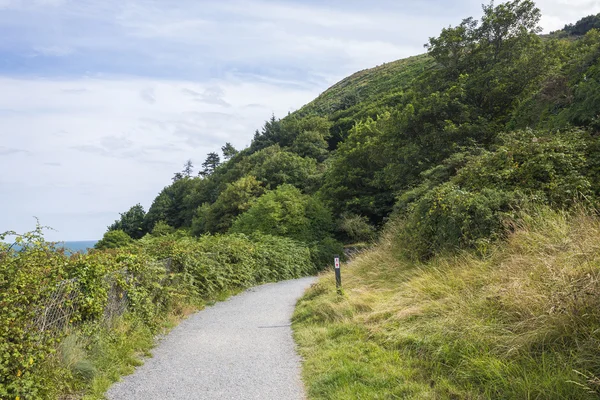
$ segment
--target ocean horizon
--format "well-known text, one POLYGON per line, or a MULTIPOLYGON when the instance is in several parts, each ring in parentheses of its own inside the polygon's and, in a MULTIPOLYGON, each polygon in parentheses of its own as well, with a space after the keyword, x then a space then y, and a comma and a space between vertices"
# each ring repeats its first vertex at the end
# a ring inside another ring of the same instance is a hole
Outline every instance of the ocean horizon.
POLYGON ((82 241, 57 241, 56 244, 58 248, 62 247, 68 252, 72 253, 81 252, 86 253, 89 249, 94 247, 98 240, 86 240, 82 241))
MULTIPOLYGON (((98 240, 85 240, 83 241, 51 241, 49 242, 54 243, 56 248, 64 248, 67 253, 73 254, 78 252, 85 253, 90 249, 94 247, 98 240)), ((13 245, 14 250, 18 250, 22 247, 18 245, 13 245)))

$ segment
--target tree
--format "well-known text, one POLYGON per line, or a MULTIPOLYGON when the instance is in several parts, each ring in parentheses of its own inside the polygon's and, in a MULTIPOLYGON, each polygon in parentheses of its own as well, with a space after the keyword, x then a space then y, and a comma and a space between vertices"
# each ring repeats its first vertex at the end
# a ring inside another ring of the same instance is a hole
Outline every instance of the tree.
POLYGON ((456 27, 443 28, 439 37, 431 37, 425 46, 432 57, 448 71, 450 75, 456 77, 464 67, 465 58, 475 49, 475 29, 477 25, 477 21, 470 17, 464 20, 456 27))
POLYGON ((102 250, 120 248, 125 247, 133 243, 132 239, 128 234, 121 230, 110 230, 104 234, 103 238, 95 244, 94 248, 98 250, 102 250))
MULTIPOLYGON (((383 138, 393 121, 389 113, 381 116, 376 120, 370 118, 363 122, 357 123, 346 140, 339 145, 336 155, 330 159, 329 167, 324 177, 322 186, 319 193, 326 199, 328 205, 338 213, 345 211, 367 216, 371 221, 379 223, 391 211, 394 201, 394 195, 391 185, 385 183, 383 179, 385 170, 392 162, 401 165, 408 164, 400 158, 400 149, 385 142, 383 138), (396 153, 392 158, 390 152, 396 153)), ((410 151, 411 146, 403 146, 404 151, 410 151)))
POLYGON ((291 184, 299 188, 308 189, 314 186, 315 178, 317 174, 317 165, 316 160, 309 158, 303 158, 296 154, 281 149, 280 145, 274 145, 257 152, 253 154, 248 158, 248 162, 251 166, 249 173, 255 176, 259 180, 264 183, 267 188, 273 189, 282 184, 291 184))
POLYGON ((289 150, 303 157, 310 157, 315 159, 320 162, 324 161, 328 154, 328 145, 327 140, 331 135, 330 133, 331 123, 327 118, 315 116, 300 118, 288 117, 284 122, 284 128, 289 135, 293 140, 289 148, 289 150))
POLYGON ((199 175, 203 177, 207 177, 211 175, 217 168, 220 164, 220 159, 219 155, 215 152, 210 152, 212 153, 208 153, 206 160, 202 163, 203 170, 199 172, 199 175))
POLYGON ((295 139, 291 147, 291 151, 303 157, 310 157, 320 162, 324 161, 328 154, 328 144, 324 137, 320 132, 312 131, 303 131, 295 139))
POLYGON ((135 239, 140 239, 146 232, 144 225, 144 221, 146 213, 142 205, 138 203, 134 206, 124 213, 120 213, 121 218, 108 227, 108 231, 122 230, 132 238, 135 239))
POLYGON ((209 206, 203 205, 197 214, 192 225, 195 234, 200 234, 208 232, 213 233, 224 233, 230 228, 235 218, 249 209, 254 200, 262 195, 265 190, 261 183, 255 177, 250 175, 242 178, 232 183, 228 183, 225 189, 220 194, 215 203, 209 206))
POLYGON ((163 221, 174 228, 178 228, 191 225, 191 218, 188 212, 188 204, 186 200, 194 190, 196 183, 199 179, 187 178, 183 178, 164 188, 154 200, 144 219, 144 227, 146 232, 151 232, 157 222, 163 221))
POLYGON ((228 142, 221 148, 223 155, 224 159, 227 160, 231 159, 234 156, 239 153, 238 150, 235 149, 232 144, 228 142))
POLYGON ((173 183, 174 183, 184 178, 184 175, 180 172, 176 172, 173 177, 172 179, 173 183))
POLYGON ((273 145, 277 144, 283 147, 290 145, 293 139, 284 128, 281 120, 272 115, 270 119, 266 121, 261 131, 262 132, 256 131, 254 138, 251 145, 251 150, 255 152, 273 145))
POLYGON ((184 164, 184 168, 182 172, 183 176, 188 177, 188 178, 192 176, 193 172, 193 165, 191 160, 189 160, 184 164))
POLYGON ((578 21, 574 24, 567 24, 563 29, 568 35, 583 36, 588 32, 593 29, 600 29, 600 14, 595 15, 590 15, 585 17, 578 21))
POLYGON ((322 202, 310 196, 302 194, 300 190, 291 185, 286 184, 279 187, 275 190, 267 192, 257 200, 253 204, 248 211, 238 217, 233 224, 232 232, 244 233, 249 234, 256 232, 278 236, 284 236, 308 243, 315 242, 330 236, 334 226, 330 210, 326 208, 322 202))

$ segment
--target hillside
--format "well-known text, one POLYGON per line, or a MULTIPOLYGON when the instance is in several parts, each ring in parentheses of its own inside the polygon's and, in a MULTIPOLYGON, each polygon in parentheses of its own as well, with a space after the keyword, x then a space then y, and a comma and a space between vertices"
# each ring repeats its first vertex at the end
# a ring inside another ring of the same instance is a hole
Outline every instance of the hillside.
POLYGON ((389 226, 378 247, 361 254, 349 264, 342 266, 344 296, 337 295, 332 273, 324 274, 297 305, 294 321, 295 337, 304 360, 304 377, 310 399, 369 399, 392 398, 419 399, 597 399, 600 390, 598 349, 600 345, 600 220, 581 212, 574 215, 539 208, 534 216, 521 223, 506 242, 493 247, 485 259, 468 253, 437 258, 422 265, 397 257, 405 245, 398 239, 398 226, 389 226))
POLYGON ((225 142, 219 152, 210 152, 198 168, 189 160, 156 197, 147 211, 139 203, 121 214, 90 254, 70 257, 43 240, 42 229, 16 236, 19 250, 1 242, 14 231, 0 235, 0 398, 54 397, 92 392, 96 396, 138 361, 136 355, 149 350, 153 336, 191 310, 252 285, 318 273, 331 265, 333 254, 343 254, 343 245, 373 246, 344 269, 344 292, 338 296, 327 272, 298 305, 294 328, 305 361, 305 378, 311 398, 584 399, 598 397, 600 325, 597 300, 600 290, 598 209, 600 190, 600 35, 593 15, 549 36, 539 36, 541 13, 531 0, 516 0, 484 6, 480 20, 470 18, 443 30, 426 44, 427 53, 359 72, 339 82, 302 109, 280 120, 273 115, 255 134, 250 146, 240 150, 225 142), (54 287, 64 288, 64 305, 74 314, 57 337, 50 331, 38 332, 30 320, 55 297, 54 287), (115 322, 108 311, 117 294, 129 293, 132 300, 115 322))

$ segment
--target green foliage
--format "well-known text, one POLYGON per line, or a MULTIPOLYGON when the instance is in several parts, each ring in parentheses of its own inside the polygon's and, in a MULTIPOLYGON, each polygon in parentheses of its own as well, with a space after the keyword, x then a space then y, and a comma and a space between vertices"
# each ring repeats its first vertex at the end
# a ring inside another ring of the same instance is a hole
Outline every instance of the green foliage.
POLYGON ((96 243, 94 247, 99 250, 112 249, 126 247, 133 243, 132 239, 127 233, 122 230, 110 230, 105 233, 102 239, 96 243))
MULTIPOLYGON (((136 352, 149 349, 153 343, 152 338, 165 323, 165 319, 178 315, 188 306, 191 310, 200 298, 211 299, 256 284, 304 276, 316 272, 310 249, 306 245, 291 239, 256 234, 251 237, 241 235, 204 236, 198 239, 176 232, 162 221, 155 225, 155 232, 126 247, 69 256, 44 240, 41 226, 32 232, 16 236, 15 242, 19 247, 3 244, 0 253, 0 398, 56 398, 98 390, 102 391, 137 362, 136 352), (126 313, 120 316, 111 314, 116 300, 126 298, 126 313), (52 317, 57 311, 53 307, 69 311, 65 320, 52 317), (39 319, 44 315, 50 316, 49 320, 39 319)), ((105 245, 109 238, 118 234, 133 242, 123 231, 109 231, 105 236, 105 245)), ((16 233, 7 232, 0 235, 0 241, 16 233)))
POLYGON ((248 157, 247 161, 250 166, 249 170, 250 174, 254 175, 258 180, 264 183, 267 188, 274 189, 283 184, 290 184, 302 189, 306 189, 313 186, 318 174, 316 160, 312 158, 305 158, 291 152, 284 150, 278 145, 273 145, 257 152, 248 157))
POLYGON ((556 206, 563 206, 571 204, 579 198, 590 194, 590 183, 586 175, 587 164, 586 159, 588 136, 577 130, 553 133, 542 131, 524 130, 501 135, 498 139, 500 144, 494 147, 492 151, 486 151, 470 160, 451 181, 468 190, 479 190, 486 188, 509 191, 518 190, 524 193, 531 199, 556 206))
POLYGON ((194 234, 198 235, 209 232, 212 233, 224 233, 230 228, 235 218, 249 209, 253 201, 264 193, 265 189, 257 179, 253 176, 249 175, 227 185, 225 190, 222 191, 216 201, 211 205, 205 204, 199 210, 192 224, 192 230, 194 234))
POLYGON ((160 222, 156 223, 151 233, 152 236, 166 236, 174 233, 175 229, 163 221, 158 221, 160 222))
POLYGON ((189 278, 201 297, 211 297, 222 291, 238 289, 266 282, 296 278, 314 272, 315 268, 311 260, 308 248, 292 239, 254 234, 251 238, 241 234, 231 235, 205 235, 199 238, 183 238, 175 240, 169 237, 156 238, 146 243, 152 253, 172 260, 172 267, 189 278))
MULTIPOLYGON (((210 152, 207 156, 206 160, 202 164, 202 169, 199 173, 200 176, 205 177, 209 176, 218 168, 221 163, 219 155, 214 152, 210 152)), ((230 148, 227 147, 228 155, 233 155, 235 154, 234 150, 233 153, 230 148)))
POLYGON ((332 265, 334 256, 337 255, 344 259, 344 249, 342 243, 331 237, 326 237, 316 242, 313 242, 310 248, 310 254, 313 264, 320 270, 332 265))
POLYGON ((583 18, 578 21, 574 24, 567 24, 563 29, 568 35, 583 36, 588 32, 593 29, 600 30, 600 14, 595 15, 590 15, 583 18))
POLYGON ((156 222, 163 221, 174 228, 178 228, 191 225, 191 213, 188 206, 189 202, 195 205, 194 199, 189 199, 200 184, 201 179, 185 177, 174 182, 162 190, 153 202, 145 217, 144 222, 146 232, 151 232, 156 222))
POLYGON ((256 231, 264 234, 287 237, 307 243, 325 238, 332 232, 333 224, 330 211, 317 199, 301 193, 300 190, 290 185, 281 185, 275 190, 266 192, 252 205, 248 211, 238 217, 233 224, 232 232, 251 234, 256 231))
POLYGON ((484 189, 474 192, 462 189, 451 183, 446 183, 426 193, 414 206, 407 218, 405 229, 401 235, 401 239, 405 244, 409 254, 425 259, 429 258, 437 254, 462 248, 477 247, 481 250, 485 250, 488 245, 504 233, 504 220, 511 216, 519 204, 519 199, 515 194, 494 189, 484 189))
MULTIPOLYGON (((52 377, 37 378, 44 362, 53 353, 53 338, 32 327, 32 323, 41 312, 40 305, 55 289, 57 282, 67 277, 64 261, 65 256, 56 250, 50 243, 46 243, 43 238, 43 228, 38 225, 35 230, 15 237, 14 244, 21 246, 19 251, 14 250, 14 246, 4 249, 0 253, 0 398, 13 398, 26 395, 32 398, 53 397, 48 388, 52 377)), ((0 234, 1 241, 14 231, 0 234)))
POLYGON ((293 140, 289 149, 293 152, 303 157, 308 157, 313 158, 320 162, 324 161, 327 157, 328 153, 328 145, 327 141, 330 137, 331 122, 326 118, 315 116, 300 118, 288 117, 282 121, 284 129, 293 140))
POLYGON ((383 133, 388 127, 392 119, 390 114, 381 115, 377 120, 369 119, 356 125, 349 136, 339 147, 325 175, 324 184, 320 191, 331 208, 340 211, 347 211, 366 216, 371 220, 380 221, 391 209, 393 202, 393 192, 384 182, 382 172, 389 160, 385 157, 383 133))
MULTIPOLYGON (((114 283, 122 292, 127 294, 128 315, 153 330, 158 326, 158 318, 166 313, 175 303, 177 294, 184 292, 168 278, 164 267, 160 267, 139 248, 130 247, 124 250, 113 250, 109 252, 93 251, 89 254, 69 256, 44 240, 40 226, 33 232, 16 236, 15 243, 21 246, 20 250, 4 249, 0 256, 0 398, 59 398, 61 394, 88 384, 95 373, 95 368, 86 360, 69 361, 72 357, 60 359, 65 353, 56 353, 67 327, 77 327, 85 323, 93 324, 102 322, 109 299, 110 285, 114 283)), ((110 231, 106 235, 118 232, 125 233, 121 231, 110 231)))
POLYGON ((115 221, 112 225, 108 227, 109 231, 121 230, 128 234, 132 239, 140 239, 145 233, 144 220, 146 214, 143 207, 139 203, 132 207, 127 212, 119 214, 121 215, 119 220, 115 221))
POLYGON ((280 120, 273 115, 264 125, 260 133, 257 129, 250 147, 252 152, 255 152, 277 144, 283 147, 290 146, 292 139, 284 129, 280 120))
POLYGON ((350 213, 345 213, 340 216, 338 226, 338 230, 352 243, 370 241, 374 239, 376 230, 374 226, 370 224, 366 217, 350 213))
POLYGON ((230 159, 234 156, 239 153, 239 151, 235 149, 231 143, 227 142, 224 146, 220 147, 223 154, 223 156, 226 161, 230 159))
POLYGON ((444 251, 470 247, 485 248, 490 242, 504 234, 503 222, 508 216, 513 217, 525 199, 530 203, 541 203, 559 207, 570 206, 580 198, 591 195, 591 188, 587 158, 589 138, 583 132, 574 130, 561 133, 527 130, 500 135, 497 144, 490 151, 482 150, 470 153, 458 153, 443 164, 423 173, 424 183, 401 196, 396 207, 398 213, 407 219, 403 236, 408 248, 418 257, 427 258, 444 251))

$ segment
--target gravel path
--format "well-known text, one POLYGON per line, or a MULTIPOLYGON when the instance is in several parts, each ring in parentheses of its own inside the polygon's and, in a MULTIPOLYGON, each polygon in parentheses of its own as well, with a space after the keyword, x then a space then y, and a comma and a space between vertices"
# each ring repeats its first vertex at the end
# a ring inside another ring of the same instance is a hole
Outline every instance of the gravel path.
POLYGON ((290 319, 296 301, 315 279, 310 277, 256 287, 197 313, 185 320, 160 342, 149 359, 132 374, 110 388, 107 394, 109 400, 134 399, 154 400, 183 399, 266 399, 291 400, 304 398, 304 391, 300 376, 300 360, 295 351, 290 325, 290 319))

